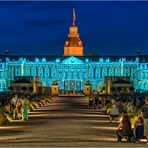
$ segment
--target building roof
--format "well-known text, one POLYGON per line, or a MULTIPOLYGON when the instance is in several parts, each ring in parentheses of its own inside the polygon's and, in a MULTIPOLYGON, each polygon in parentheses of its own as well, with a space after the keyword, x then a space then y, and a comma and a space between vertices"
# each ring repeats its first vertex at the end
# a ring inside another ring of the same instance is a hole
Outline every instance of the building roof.
MULTIPOLYGON (((104 60, 101 62, 104 62, 109 59, 110 60, 109 63, 112 62, 119 62, 119 60, 126 59, 126 61, 135 61, 137 57, 139 58, 139 62, 143 63, 148 62, 148 55, 144 55, 136 56, 138 55, 128 56, 112 56, 108 55, 110 56, 92 55, 93 56, 89 55, 83 55, 85 56, 80 56, 76 57, 75 55, 75 57, 83 61, 85 61, 87 58, 89 61, 90 62, 99 62, 101 58, 102 59, 104 60)), ((22 58, 27 60, 25 61, 35 61, 36 58, 38 58, 40 62, 41 62, 44 57, 49 63, 49 61, 54 62, 57 60, 55 59, 60 59, 60 61, 62 61, 69 57, 68 56, 56 55, 6 55, 2 54, 4 55, 0 55, 0 62, 6 62, 6 58, 9 58, 10 61, 19 61, 21 57, 22 58)))
POLYGON ((114 81, 113 84, 130 84, 130 81, 125 80, 121 79, 114 81))
POLYGON ((23 79, 16 80, 12 83, 31 83, 31 81, 25 78, 21 78, 23 79))

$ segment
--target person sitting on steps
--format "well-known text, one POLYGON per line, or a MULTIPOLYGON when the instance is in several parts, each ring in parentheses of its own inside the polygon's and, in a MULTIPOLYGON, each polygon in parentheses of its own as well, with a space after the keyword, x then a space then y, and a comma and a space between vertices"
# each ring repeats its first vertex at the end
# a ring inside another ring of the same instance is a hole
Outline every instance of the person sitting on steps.
POLYGON ((118 127, 118 130, 116 132, 118 139, 119 143, 121 141, 123 137, 127 137, 127 142, 130 142, 131 140, 132 135, 133 137, 133 132, 131 127, 131 123, 129 118, 128 115, 124 115, 121 122, 118 127))
POLYGON ((138 123, 135 129, 135 133, 136 141, 137 141, 143 138, 144 136, 144 121, 141 115, 140 117, 139 115, 138 119, 138 123))

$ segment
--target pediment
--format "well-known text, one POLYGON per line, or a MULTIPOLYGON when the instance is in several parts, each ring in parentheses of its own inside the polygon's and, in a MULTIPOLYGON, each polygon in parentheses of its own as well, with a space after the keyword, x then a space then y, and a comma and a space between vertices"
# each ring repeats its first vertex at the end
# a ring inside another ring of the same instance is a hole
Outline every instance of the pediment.
POLYGON ((62 62, 64 64, 83 64, 85 63, 81 60, 77 58, 72 56, 73 57, 69 57, 62 62))

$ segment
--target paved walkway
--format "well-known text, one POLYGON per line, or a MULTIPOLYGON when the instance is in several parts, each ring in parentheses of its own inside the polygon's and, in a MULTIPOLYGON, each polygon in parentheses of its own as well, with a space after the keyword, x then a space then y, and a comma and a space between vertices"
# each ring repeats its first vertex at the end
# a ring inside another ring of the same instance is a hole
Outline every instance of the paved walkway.
POLYGON ((29 121, 23 122, 16 122, 10 123, 5 127, 0 127, 0 146, 27 146, 31 147, 32 146, 36 147, 47 146, 53 147, 54 146, 61 147, 65 147, 69 146, 74 147, 89 147, 108 146, 108 147, 112 146, 116 147, 122 146, 137 147, 142 146, 146 147, 146 145, 144 144, 124 143, 120 143, 116 142, 116 137, 115 133, 117 125, 116 123, 110 123, 107 115, 101 114, 98 110, 92 109, 88 109, 88 100, 83 97, 59 97, 52 102, 48 105, 40 107, 29 114, 29 121))

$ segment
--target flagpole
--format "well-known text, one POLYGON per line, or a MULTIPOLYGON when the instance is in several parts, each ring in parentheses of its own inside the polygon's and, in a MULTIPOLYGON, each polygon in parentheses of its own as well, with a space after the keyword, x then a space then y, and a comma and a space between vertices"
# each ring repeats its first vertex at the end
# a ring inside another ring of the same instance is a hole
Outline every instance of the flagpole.
POLYGON ((73 7, 73 26, 75 26, 76 17, 75 10, 73 7))

